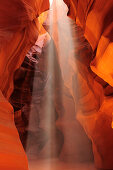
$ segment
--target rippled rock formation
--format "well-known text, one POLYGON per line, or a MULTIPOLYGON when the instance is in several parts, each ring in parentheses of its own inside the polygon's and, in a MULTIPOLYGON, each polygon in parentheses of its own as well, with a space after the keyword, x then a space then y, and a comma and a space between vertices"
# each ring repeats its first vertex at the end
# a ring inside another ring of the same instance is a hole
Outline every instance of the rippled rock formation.
POLYGON ((8 102, 10 97, 13 90, 13 79, 14 73, 21 65, 24 60, 26 54, 29 50, 35 43, 39 34, 39 26, 38 17, 40 13, 48 9, 49 5, 49 1, 33 1, 31 2, 27 0, 7 0, 3 1, 1 0, 0 3, 0 101, 0 138, 1 140, 0 145, 1 149, 0 158, 0 169, 7 170, 11 169, 12 170, 27 170, 28 168, 27 160, 26 155, 21 144, 17 130, 15 126, 14 119, 14 111, 12 107, 8 102))
POLYGON ((112 18, 113 14, 113 1, 96 0, 86 1, 79 0, 75 2, 76 1, 70 0, 63 0, 67 5, 69 9, 68 15, 74 20, 75 20, 77 25, 78 25, 82 28, 84 36, 87 40, 91 46, 92 50, 91 58, 88 51, 85 55, 84 52, 84 47, 80 52, 76 61, 78 66, 78 71, 76 80, 73 80, 72 85, 77 80, 78 86, 75 95, 73 90, 73 96, 78 102, 78 109, 77 118, 81 123, 92 142, 95 161, 97 167, 103 169, 113 169, 113 164, 112 166, 113 158, 112 156, 113 152, 113 147, 112 143, 113 137, 112 125, 113 99, 112 94, 113 96, 113 82, 112 75, 113 69, 112 60, 113 48, 112 46, 113 42, 112 38, 113 28, 112 18))

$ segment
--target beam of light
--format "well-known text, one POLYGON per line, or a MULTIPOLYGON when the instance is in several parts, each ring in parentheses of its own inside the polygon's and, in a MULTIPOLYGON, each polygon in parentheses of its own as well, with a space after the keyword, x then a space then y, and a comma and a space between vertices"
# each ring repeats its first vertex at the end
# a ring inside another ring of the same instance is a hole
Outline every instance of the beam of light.
POLYGON ((75 45, 74 38, 75 34, 72 29, 72 20, 66 16, 68 11, 67 7, 64 3, 63 0, 55 0, 55 4, 53 8, 54 16, 54 21, 56 17, 57 22, 53 25, 54 29, 56 29, 55 34, 53 30, 53 35, 56 40, 55 41, 58 50, 59 56, 59 61, 61 68, 63 78, 66 86, 70 89, 69 80, 71 77, 73 71, 77 72, 76 71, 76 65, 75 58, 75 54, 73 49, 75 49, 76 43, 75 45), (57 39, 56 37, 56 33, 57 32, 57 39), (55 28, 56 27, 58 28, 55 28))
MULTIPOLYGON (((73 82, 72 77, 75 76, 77 69, 75 59, 75 53, 74 49, 76 48, 75 46, 76 44, 73 38, 73 37, 77 36, 75 34, 75 29, 73 33, 72 24, 72 20, 66 16, 68 11, 67 7, 64 3, 63 0, 55 0, 53 6, 53 17, 54 15, 53 22, 53 38, 55 42, 58 52, 59 65, 60 65, 62 76, 64 84, 61 86, 65 87, 64 86, 68 88, 70 92, 74 99, 73 93, 72 80, 73 82)), ((61 152, 65 152, 67 154, 69 161, 72 159, 72 156, 68 156, 73 154, 75 155, 73 157, 77 157, 76 156, 74 152, 75 152, 76 144, 75 145, 77 138, 75 141, 75 135, 74 137, 75 132, 74 121, 74 117, 72 122, 70 119, 73 116, 71 115, 75 115, 75 108, 72 107, 72 105, 66 104, 65 103, 65 99, 63 99, 63 103, 65 111, 63 118, 59 118, 57 122, 58 126, 63 133, 64 137, 64 144, 63 148, 65 148, 66 149, 61 152), (69 134, 68 127, 72 130, 70 132, 69 134)), ((63 90, 62 93, 64 93, 63 90)))
POLYGON ((50 8, 52 6, 53 0, 49 0, 50 4, 50 8))
MULTIPOLYGON (((61 84, 61 90, 64 85, 69 89, 70 89, 70 93, 72 92, 71 81, 73 72, 76 70, 76 67, 74 59, 74 55, 73 50, 75 45, 73 39, 71 24, 70 19, 66 16, 67 14, 67 8, 65 4, 64 4, 62 0, 50 0, 50 5, 52 5, 49 18, 49 32, 54 41, 55 44, 58 52, 58 63, 59 63, 64 84, 61 84)), ((43 154, 42 158, 43 156, 44 158, 44 153, 46 158, 51 158, 51 154, 54 148, 54 153, 56 149, 56 147, 55 149, 56 144, 55 125, 56 127, 55 120, 55 107, 53 104, 53 98, 55 91, 54 82, 54 77, 56 76, 57 72, 57 70, 55 74, 55 61, 56 61, 55 57, 53 43, 49 48, 47 56, 47 68, 48 80, 46 86, 46 95, 44 105, 42 109, 43 111, 40 116, 42 116, 43 120, 40 119, 39 127, 37 125, 37 128, 43 128, 46 132, 48 137, 48 141, 43 148, 44 152, 39 154, 43 154)), ((67 113, 69 109, 68 109, 66 105, 64 117, 60 119, 62 113, 60 112, 58 116, 59 116, 59 118, 57 122, 57 126, 60 128, 61 126, 61 131, 63 132, 65 140, 64 142, 65 148, 67 153, 73 152, 73 147, 74 146, 70 147, 70 143, 67 142, 67 139, 71 137, 71 139, 73 139, 73 135, 76 131, 71 127, 69 127, 70 125, 69 113, 67 113), (67 130, 67 127, 72 128, 73 133, 69 134, 67 130)), ((31 113, 29 119, 29 125, 28 129, 33 129, 32 113, 33 111, 31 108, 31 113)), ((59 103, 60 103, 65 101, 61 101, 62 99, 63 91, 59 91, 59 93, 61 93, 59 101, 59 103)), ((46 170, 50 170, 51 164, 51 160, 50 162, 46 168, 46 170)), ((36 86, 35 75, 34 76, 34 81, 33 86, 36 86)), ((27 145, 27 150, 29 150, 28 146, 27 145)), ((34 101, 31 101, 31 105, 32 103, 34 101)), ((39 114, 41 113, 36 113, 39 114)))

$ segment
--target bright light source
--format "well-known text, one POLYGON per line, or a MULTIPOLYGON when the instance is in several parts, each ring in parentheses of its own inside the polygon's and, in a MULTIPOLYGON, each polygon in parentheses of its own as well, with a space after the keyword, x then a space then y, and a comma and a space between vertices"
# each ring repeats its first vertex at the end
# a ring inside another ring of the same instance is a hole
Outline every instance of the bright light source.
POLYGON ((50 4, 50 8, 53 2, 53 0, 49 0, 50 4))

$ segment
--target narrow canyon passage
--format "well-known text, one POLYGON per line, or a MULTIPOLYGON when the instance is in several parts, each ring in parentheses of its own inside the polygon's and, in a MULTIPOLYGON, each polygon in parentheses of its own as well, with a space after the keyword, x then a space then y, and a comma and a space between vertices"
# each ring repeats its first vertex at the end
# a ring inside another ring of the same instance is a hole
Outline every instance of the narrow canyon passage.
POLYGON ((27 0, 6 0, 1 2, 0 9, 0 39, 1 47, 0 54, 1 58, 0 63, 0 95, 1 99, 0 112, 1 144, 0 161, 0 168, 4 166, 4 170, 28 170, 29 163, 29 170, 95 170, 96 168, 100 170, 113 169, 113 147, 112 143, 113 139, 113 70, 112 62, 113 48, 113 24, 112 20, 113 12, 113 1, 99 0, 50 0, 50 7, 49 0, 35 0, 31 1, 27 0))
MULTIPOLYGON (((23 89, 23 94, 20 95, 20 103, 23 104, 22 109, 23 120, 27 122, 23 133, 21 127, 18 127, 18 116, 17 119, 17 127, 20 133, 20 137, 27 154, 29 162, 29 170, 63 170, 61 169, 69 170, 95 170, 92 149, 92 145, 84 130, 76 118, 77 107, 77 80, 76 80, 78 71, 76 57, 78 55, 77 50, 80 48, 81 52, 84 47, 84 44, 79 45, 79 40, 77 39, 82 39, 82 32, 78 33, 79 28, 76 25, 67 15, 68 8, 67 7, 62 0, 54 0, 52 4, 51 8, 47 16, 47 21, 43 26, 48 27, 49 35, 47 32, 38 38, 37 42, 31 50, 24 61, 20 69, 15 74, 17 85, 20 80, 19 74, 22 70, 26 70, 26 78, 23 77, 22 87, 27 89, 27 85, 31 89, 32 93, 27 92, 26 94, 23 89), (31 53, 32 58, 28 57, 31 53)), ((13 92, 11 100, 15 101, 16 99, 14 97, 17 90, 15 86, 15 91, 13 92)), ((86 44, 86 56, 87 54, 87 42, 86 44)))

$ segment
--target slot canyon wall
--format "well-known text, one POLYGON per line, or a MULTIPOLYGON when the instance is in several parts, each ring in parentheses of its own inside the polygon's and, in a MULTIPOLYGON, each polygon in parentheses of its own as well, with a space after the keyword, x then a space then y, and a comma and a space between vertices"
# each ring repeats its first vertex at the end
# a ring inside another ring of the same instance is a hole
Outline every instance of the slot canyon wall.
POLYGON ((38 16, 43 12, 49 8, 49 1, 37 0, 39 1, 19 0, 7 0, 3 1, 1 0, 0 3, 0 169, 7 170, 28 170, 28 164, 26 155, 19 138, 18 132, 15 125, 14 120, 14 110, 10 103, 9 104, 9 99, 13 90, 13 79, 14 73, 21 65, 24 60, 26 54, 35 43, 40 32, 40 24, 38 20, 38 16))
POLYGON ((80 0, 76 1, 72 0, 63 0, 67 5, 69 10, 67 15, 75 21, 78 26, 82 28, 83 32, 85 38, 91 46, 92 50, 92 54, 87 54, 85 57, 84 49, 80 52, 76 60, 78 67, 77 80, 78 84, 78 88, 75 94, 73 91, 73 98, 75 98, 75 102, 78 101, 77 118, 85 130, 92 142, 93 148, 94 157, 96 165, 96 167, 104 169, 113 169, 113 147, 112 143, 113 137, 112 123, 113 103, 113 79, 112 75, 113 71, 113 63, 112 65, 113 57, 113 14, 113 1, 111 0, 107 1, 103 0, 86 0, 84 1, 80 0), (75 95, 78 94, 78 96, 75 95))

